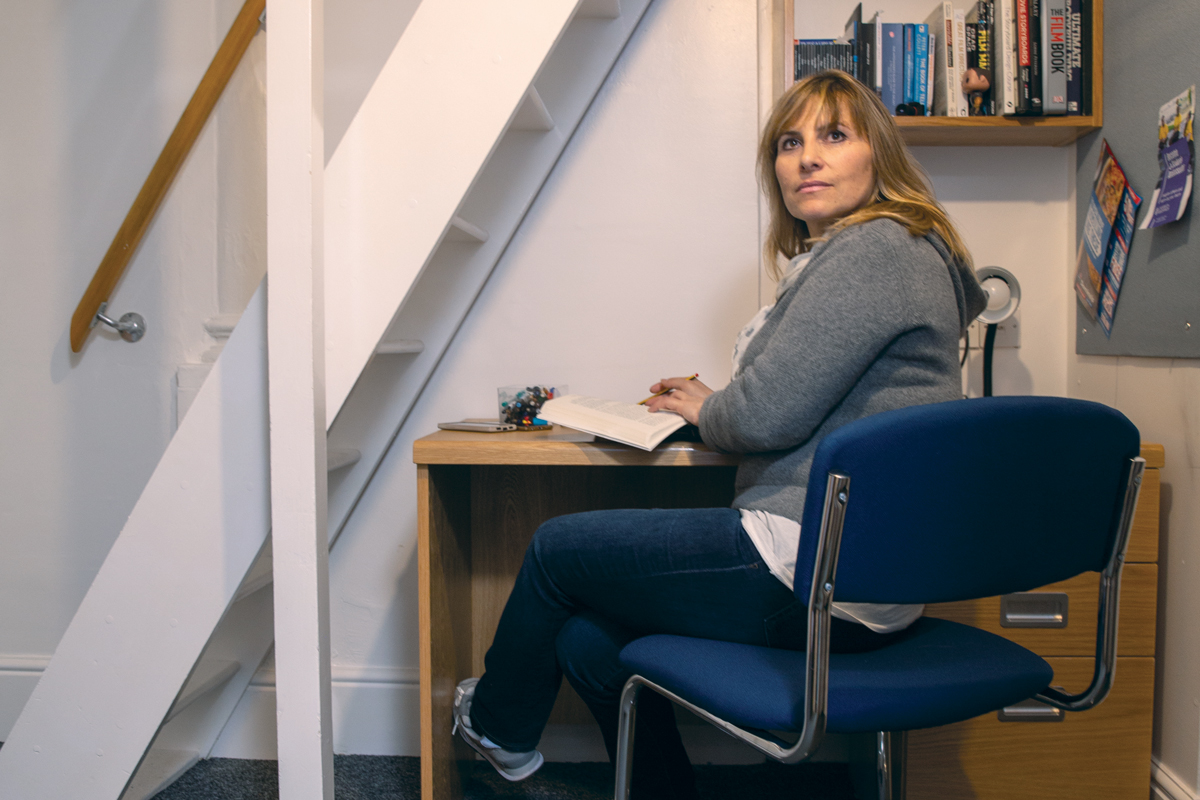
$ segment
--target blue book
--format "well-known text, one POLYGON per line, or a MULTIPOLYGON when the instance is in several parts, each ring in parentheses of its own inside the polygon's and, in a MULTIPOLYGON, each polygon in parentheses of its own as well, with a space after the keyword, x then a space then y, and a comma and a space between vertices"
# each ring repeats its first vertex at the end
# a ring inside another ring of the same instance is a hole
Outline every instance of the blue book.
POLYGON ((882 38, 881 56, 882 68, 882 83, 879 88, 882 101, 889 112, 894 115, 897 106, 904 103, 904 68, 903 23, 882 23, 882 38))
POLYGON ((916 103, 915 56, 915 25, 906 22, 903 26, 904 38, 904 69, 903 76, 904 80, 903 103, 916 103))
POLYGON ((927 114, 931 113, 930 106, 930 99, 928 95, 930 61, 929 40, 929 29, 927 24, 922 23, 914 25, 914 50, 915 94, 914 101, 924 106, 927 114))

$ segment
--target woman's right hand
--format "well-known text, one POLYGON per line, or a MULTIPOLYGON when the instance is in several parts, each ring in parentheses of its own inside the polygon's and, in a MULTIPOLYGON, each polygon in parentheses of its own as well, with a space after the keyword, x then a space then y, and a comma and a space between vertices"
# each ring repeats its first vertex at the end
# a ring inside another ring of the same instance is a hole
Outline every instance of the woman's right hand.
POLYGON ((650 393, 667 392, 646 401, 646 405, 652 412, 668 411, 680 414, 689 424, 698 425, 700 409, 705 399, 714 391, 695 378, 681 377, 663 379, 649 387, 650 393))

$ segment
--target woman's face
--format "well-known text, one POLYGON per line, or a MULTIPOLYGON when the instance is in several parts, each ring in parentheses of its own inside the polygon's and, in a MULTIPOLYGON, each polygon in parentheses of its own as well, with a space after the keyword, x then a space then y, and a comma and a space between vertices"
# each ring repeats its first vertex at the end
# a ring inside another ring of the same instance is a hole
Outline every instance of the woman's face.
POLYGON ((846 112, 840 115, 843 121, 834 128, 820 111, 809 110, 790 125, 779 138, 775 168, 785 205, 792 216, 806 222, 811 236, 822 237, 828 225, 864 206, 875 192, 875 178, 870 145, 848 122, 846 112))

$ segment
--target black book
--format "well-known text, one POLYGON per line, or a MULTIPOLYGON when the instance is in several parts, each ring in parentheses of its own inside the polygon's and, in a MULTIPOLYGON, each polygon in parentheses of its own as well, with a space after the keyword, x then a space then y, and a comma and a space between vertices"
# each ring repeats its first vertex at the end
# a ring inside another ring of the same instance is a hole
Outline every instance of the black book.
POLYGON ((1039 115, 1043 114, 1043 101, 1045 77, 1043 73, 1042 52, 1043 44, 1041 40, 1043 5, 1044 0, 1029 0, 1029 39, 1030 65, 1030 105, 1032 114, 1039 115))
POLYGON ((987 91, 981 92, 977 103, 974 98, 968 96, 970 116, 995 115, 994 97, 998 73, 995 67, 994 5, 992 0, 979 0, 967 17, 966 43, 968 48, 966 67, 970 68, 974 67, 986 74, 991 85, 987 91))

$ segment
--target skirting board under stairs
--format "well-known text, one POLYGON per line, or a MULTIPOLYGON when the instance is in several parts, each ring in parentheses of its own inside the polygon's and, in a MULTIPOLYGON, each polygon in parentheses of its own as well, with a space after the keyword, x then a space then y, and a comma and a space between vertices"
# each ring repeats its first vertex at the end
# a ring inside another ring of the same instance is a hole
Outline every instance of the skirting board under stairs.
POLYGON ((1183 780, 1168 768, 1163 765, 1156 759, 1152 759, 1151 771, 1152 783, 1152 800, 1200 800, 1200 796, 1194 788, 1189 788, 1183 780))
MULTIPOLYGON (((415 669, 389 668, 355 668, 334 666, 332 673, 334 748, 338 754, 394 756, 419 756, 419 675, 415 669)), ((274 671, 268 666, 258 671, 214 746, 211 757, 276 760, 274 671)), ((0 741, 4 740, 49 661, 49 656, 0 656, 0 741)), ((763 757, 705 723, 680 726, 684 742, 695 763, 730 765, 760 763, 763 757)), ((558 762, 606 761, 607 756, 597 727, 590 725, 551 725, 540 747, 548 760, 558 762)), ((846 761, 849 748, 840 737, 830 736, 816 760, 846 761)))

